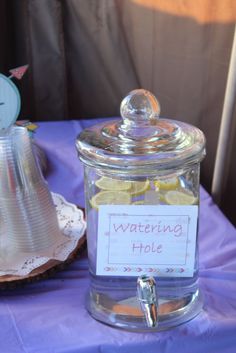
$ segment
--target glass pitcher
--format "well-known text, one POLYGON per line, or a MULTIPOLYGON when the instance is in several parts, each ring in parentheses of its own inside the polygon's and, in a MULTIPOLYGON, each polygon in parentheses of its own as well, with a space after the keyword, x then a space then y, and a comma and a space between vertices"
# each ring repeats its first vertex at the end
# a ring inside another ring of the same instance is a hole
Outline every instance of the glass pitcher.
POLYGON ((135 331, 158 331, 178 325, 195 317, 201 309, 202 301, 198 283, 198 242, 197 238, 199 199, 199 176, 200 162, 205 155, 205 139, 203 134, 198 128, 182 122, 159 118, 160 106, 154 95, 142 88, 129 93, 121 103, 121 119, 107 121, 86 129, 78 136, 76 144, 80 159, 84 165, 84 177, 86 204, 87 230, 87 238, 90 278, 90 289, 87 302, 88 311, 96 319, 109 325, 135 331))

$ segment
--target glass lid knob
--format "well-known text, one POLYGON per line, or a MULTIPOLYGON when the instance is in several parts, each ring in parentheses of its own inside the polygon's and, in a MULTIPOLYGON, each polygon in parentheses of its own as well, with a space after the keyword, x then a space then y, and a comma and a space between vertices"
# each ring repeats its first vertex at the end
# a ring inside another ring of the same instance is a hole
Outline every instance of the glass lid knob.
POLYGON ((120 111, 122 118, 122 122, 120 128, 121 132, 125 135, 134 136, 132 137, 140 138, 149 135, 151 136, 154 132, 153 127, 157 122, 159 117, 160 111, 160 105, 158 101, 154 95, 150 92, 146 90, 142 89, 137 89, 132 91, 125 97, 121 103, 120 107, 120 111))
POLYGON ((150 92, 146 90, 142 89, 138 89, 132 91, 125 97, 121 103, 120 109, 121 115, 124 121, 129 122, 136 122, 136 124, 143 122, 149 123, 150 119, 155 119, 159 117, 160 111, 160 105, 155 96, 150 92))

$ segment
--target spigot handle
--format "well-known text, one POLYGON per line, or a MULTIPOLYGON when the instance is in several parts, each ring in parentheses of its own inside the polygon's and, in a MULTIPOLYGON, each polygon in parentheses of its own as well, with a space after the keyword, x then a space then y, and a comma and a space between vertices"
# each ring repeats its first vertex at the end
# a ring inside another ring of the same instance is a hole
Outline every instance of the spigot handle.
POLYGON ((145 314, 146 322, 148 327, 157 327, 158 323, 158 301, 156 293, 156 283, 153 277, 147 276, 148 275, 143 275, 137 278, 137 297, 140 303, 141 308, 144 314, 145 314))

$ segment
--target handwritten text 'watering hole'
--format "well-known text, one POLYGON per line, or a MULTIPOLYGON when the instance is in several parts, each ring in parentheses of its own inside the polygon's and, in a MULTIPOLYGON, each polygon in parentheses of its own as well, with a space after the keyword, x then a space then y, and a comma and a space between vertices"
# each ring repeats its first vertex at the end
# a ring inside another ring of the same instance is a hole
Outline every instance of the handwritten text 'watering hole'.
MULTIPOLYGON (((184 263, 186 258, 186 247, 188 235, 188 216, 160 216, 144 216, 146 217, 132 215, 132 217, 115 215, 110 215, 110 220, 108 236, 109 236, 109 258, 119 262, 125 253, 131 261, 136 261, 138 257, 145 255, 150 257, 158 255, 160 262, 165 262, 169 255, 175 249, 179 256, 180 263, 184 263), (132 222, 129 222, 129 217, 132 222)), ((142 262, 148 260, 144 258, 142 262)))

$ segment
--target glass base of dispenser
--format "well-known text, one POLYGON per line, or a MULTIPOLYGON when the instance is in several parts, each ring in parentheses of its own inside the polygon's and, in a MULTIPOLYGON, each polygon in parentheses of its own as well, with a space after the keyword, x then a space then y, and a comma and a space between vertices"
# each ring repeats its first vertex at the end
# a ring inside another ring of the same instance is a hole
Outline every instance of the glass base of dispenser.
POLYGON ((97 320, 111 326, 126 330, 139 332, 145 332, 160 331, 172 328, 188 321, 198 315, 202 308, 202 298, 199 289, 184 296, 180 297, 169 296, 165 297, 159 295, 158 304, 158 323, 156 327, 152 328, 148 327, 146 321, 145 316, 141 309, 138 299, 134 296, 126 297, 125 299, 117 300, 112 299, 109 295, 96 291, 91 287, 87 302, 87 308, 92 317, 97 320))

